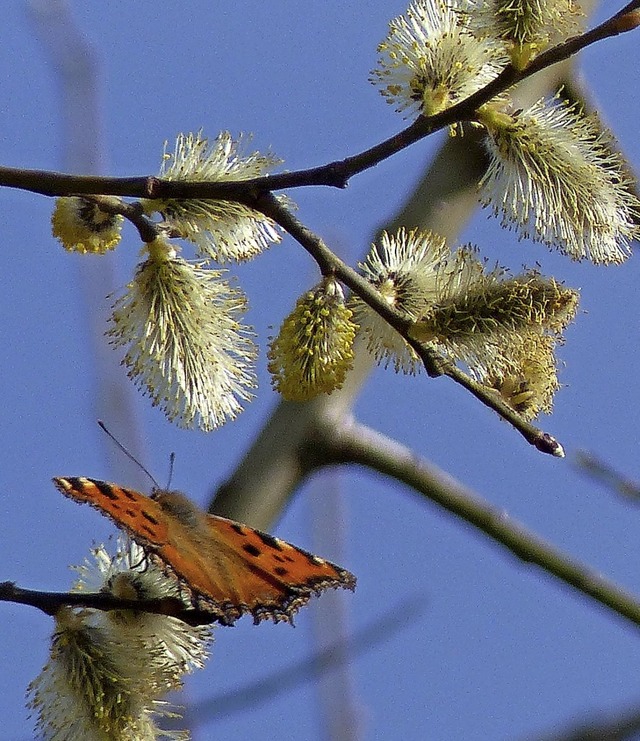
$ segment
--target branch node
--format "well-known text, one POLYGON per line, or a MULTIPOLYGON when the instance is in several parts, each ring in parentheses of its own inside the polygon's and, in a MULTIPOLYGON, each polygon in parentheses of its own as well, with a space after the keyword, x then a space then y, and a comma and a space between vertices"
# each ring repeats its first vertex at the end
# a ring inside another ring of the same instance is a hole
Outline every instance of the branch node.
POLYGON ((146 194, 149 199, 153 199, 159 197, 162 186, 162 181, 158 177, 154 176, 150 176, 146 178, 145 189, 146 194))

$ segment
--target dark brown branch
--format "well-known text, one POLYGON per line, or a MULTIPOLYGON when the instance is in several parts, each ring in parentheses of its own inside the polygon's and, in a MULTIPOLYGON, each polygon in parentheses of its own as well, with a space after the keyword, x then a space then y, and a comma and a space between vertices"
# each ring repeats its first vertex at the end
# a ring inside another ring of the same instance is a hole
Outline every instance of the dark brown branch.
POLYGON ((185 607, 180 599, 172 597, 158 599, 136 600, 117 598, 107 593, 58 593, 23 589, 9 581, 0 583, 0 601, 11 602, 33 606, 53 617, 63 606, 85 607, 104 611, 121 610, 133 610, 174 617, 192 626, 210 624, 216 620, 216 616, 210 612, 185 607))
POLYGON ((525 420, 493 390, 474 380, 450 361, 442 357, 432 348, 412 338, 409 331, 413 323, 402 314, 387 303, 367 280, 333 254, 321 239, 304 226, 300 221, 271 194, 264 194, 256 206, 261 211, 278 223, 306 249, 318 263, 323 274, 334 274, 393 327, 417 353, 431 377, 446 375, 469 391, 484 404, 491 408, 523 435, 526 440, 542 452, 558 457, 564 457, 564 448, 553 436, 537 428, 525 420))
POLYGON ((614 16, 592 29, 540 54, 525 70, 518 71, 510 64, 489 84, 463 101, 431 117, 420 117, 403 131, 361 153, 318 167, 235 182, 191 182, 162 180, 156 177, 110 178, 70 175, 52 172, 0 167, 0 186, 19 188, 49 196, 96 194, 145 198, 211 198, 239 200, 250 204, 264 192, 304 186, 326 186, 344 188, 352 176, 372 167, 430 134, 461 121, 472 120, 477 109, 499 94, 543 69, 567 59, 594 43, 634 29, 640 22, 637 9, 640 5, 640 0, 634 0, 614 16))
POLYGON ((110 214, 121 215, 131 222, 135 226, 139 233, 140 237, 143 242, 150 242, 156 239, 160 233, 159 225, 154 222, 144 214, 142 206, 140 202, 129 203, 113 196, 91 195, 87 195, 82 198, 94 203, 103 211, 110 214))

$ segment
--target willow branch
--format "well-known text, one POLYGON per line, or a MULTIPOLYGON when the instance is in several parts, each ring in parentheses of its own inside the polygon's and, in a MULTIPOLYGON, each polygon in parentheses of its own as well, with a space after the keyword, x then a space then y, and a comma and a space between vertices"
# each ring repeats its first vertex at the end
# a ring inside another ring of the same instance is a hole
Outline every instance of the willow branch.
POLYGON ((129 203, 113 196, 95 195, 86 195, 85 199, 94 203, 98 206, 101 211, 114 215, 120 215, 124 217, 135 226, 143 242, 149 242, 153 241, 162 234, 161 226, 145 215, 142 205, 139 201, 129 203))
POLYGON ((78 592, 64 593, 29 590, 18 587, 14 582, 0 582, 0 602, 12 602, 36 607, 46 614, 53 616, 64 606, 85 607, 104 611, 123 610, 133 610, 174 617, 192 626, 208 624, 216 621, 216 616, 211 612, 185 607, 180 599, 173 597, 154 599, 122 599, 107 593, 82 593, 78 592))
POLYGON ((404 483, 420 495, 464 521, 510 552, 524 563, 534 565, 581 594, 597 602, 640 628, 640 602, 637 598, 601 576, 590 568, 554 547, 510 518, 507 513, 491 505, 463 486, 453 478, 420 458, 411 450, 373 430, 352 421, 337 422, 328 420, 324 427, 318 425, 316 432, 319 438, 309 443, 308 455, 313 457, 316 467, 334 464, 355 463, 404 483))
POLYGON ((542 452, 564 458, 564 448, 553 436, 537 428, 525 420, 492 389, 476 381, 450 361, 441 356, 431 347, 414 339, 409 332, 414 323, 387 303, 371 283, 337 257, 320 238, 307 228, 271 194, 264 194, 257 204, 258 209, 274 220, 303 246, 317 262, 323 274, 332 274, 336 276, 392 326, 415 351, 422 361, 427 373, 432 377, 446 375, 469 391, 484 404, 495 411, 508 422, 531 444, 542 452))
POLYGON ((235 182, 198 182, 168 181, 152 176, 117 178, 71 175, 47 171, 0 167, 0 186, 18 188, 50 196, 97 194, 141 198, 212 198, 247 201, 257 198, 263 193, 288 188, 311 186, 325 186, 345 188, 351 177, 368 169, 433 133, 461 121, 472 120, 476 111, 494 97, 544 69, 568 59, 583 49, 595 43, 634 29, 640 24, 640 0, 634 0, 619 12, 596 27, 538 55, 525 70, 517 70, 510 64, 489 84, 466 99, 433 116, 421 116, 407 128, 388 139, 360 153, 318 167, 235 182))

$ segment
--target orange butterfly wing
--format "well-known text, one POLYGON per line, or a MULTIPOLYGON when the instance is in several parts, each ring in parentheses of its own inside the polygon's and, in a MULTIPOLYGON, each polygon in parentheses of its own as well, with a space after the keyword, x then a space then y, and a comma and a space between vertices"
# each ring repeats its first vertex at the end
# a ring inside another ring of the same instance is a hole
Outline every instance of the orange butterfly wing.
POLYGON ((142 546, 146 554, 156 556, 164 566, 168 566, 191 591, 197 606, 211 611, 219 622, 230 625, 244 613, 252 613, 255 624, 266 619, 291 621, 293 615, 312 595, 330 587, 355 588, 355 577, 347 571, 329 562, 270 535, 233 521, 204 513, 179 492, 158 491, 150 498, 136 491, 108 483, 85 478, 55 478, 54 483, 63 494, 81 502, 88 502, 108 516, 142 546))

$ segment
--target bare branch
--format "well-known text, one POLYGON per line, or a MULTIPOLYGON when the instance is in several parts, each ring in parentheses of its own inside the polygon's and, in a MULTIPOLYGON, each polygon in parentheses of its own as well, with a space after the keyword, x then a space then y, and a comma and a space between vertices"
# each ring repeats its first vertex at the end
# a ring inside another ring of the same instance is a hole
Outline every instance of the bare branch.
POLYGON ((308 454, 314 458, 316 467, 333 464, 356 463, 405 483, 424 497, 466 522, 509 551, 524 563, 533 564, 581 594, 587 596, 635 625, 640 627, 640 602, 637 598, 601 576, 590 568, 557 549, 510 518, 507 513, 487 503, 447 474, 421 459, 411 450, 373 430, 352 421, 338 423, 334 422, 317 429, 318 438, 309 444, 308 454))
POLYGON ((179 598, 169 597, 157 599, 122 599, 107 593, 83 593, 79 592, 63 593, 29 590, 18 587, 14 582, 0 582, 0 602, 11 602, 33 606, 53 617, 62 606, 70 606, 90 608, 104 611, 123 610, 132 610, 174 617, 192 626, 210 624, 216 621, 217 616, 209 611, 187 608, 179 598))

